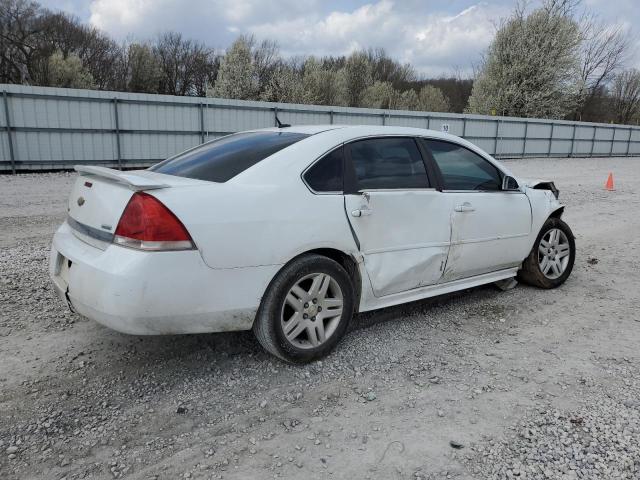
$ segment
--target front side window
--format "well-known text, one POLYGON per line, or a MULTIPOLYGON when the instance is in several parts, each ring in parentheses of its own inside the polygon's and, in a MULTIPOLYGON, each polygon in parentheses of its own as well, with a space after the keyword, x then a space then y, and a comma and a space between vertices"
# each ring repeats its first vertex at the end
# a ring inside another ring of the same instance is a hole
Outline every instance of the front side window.
POLYGON ((502 182, 499 170, 488 161, 479 155, 464 147, 449 142, 425 139, 425 142, 442 174, 445 190, 469 190, 490 191, 501 190, 502 182))
POLYGON ((304 178, 309 187, 316 192, 342 192, 343 188, 343 148, 339 147, 326 155, 318 161, 304 174, 304 178))
POLYGON ((430 186, 422 157, 415 142, 412 138, 394 137, 361 140, 349 144, 350 156, 355 174, 356 186, 358 190, 371 189, 393 189, 426 188, 430 186))
POLYGON ((168 159, 150 168, 150 170, 160 173, 201 180, 217 182, 225 182, 263 160, 281 150, 309 136, 301 133, 264 131, 262 132, 250 132, 231 135, 209 142, 168 159))

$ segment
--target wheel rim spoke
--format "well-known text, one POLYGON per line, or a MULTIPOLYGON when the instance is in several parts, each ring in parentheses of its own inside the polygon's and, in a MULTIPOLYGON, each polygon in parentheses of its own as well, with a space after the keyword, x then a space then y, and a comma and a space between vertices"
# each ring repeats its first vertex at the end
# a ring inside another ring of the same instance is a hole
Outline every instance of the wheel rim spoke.
POLYGON ((309 296, 308 292, 301 287, 297 284, 291 289, 290 293, 294 294, 301 302, 306 300, 309 296))
POLYGON ((540 271, 549 279, 556 279, 563 275, 569 263, 569 257, 571 253, 571 246, 566 234, 560 228, 553 228, 546 232, 542 237, 538 246, 538 255, 540 271))
POLYGON ((342 307, 343 303, 342 299, 334 298, 326 298, 323 303, 326 308, 326 309, 330 309, 340 307, 342 307))
POLYGON ((543 273, 546 274, 549 266, 548 263, 549 265, 548 257, 545 256, 540 264, 540 268, 543 273))
POLYGON ((318 346, 319 342, 317 334, 315 325, 309 325, 306 327, 307 335, 308 339, 312 346, 318 346))
POLYGON ((331 277, 327 276, 329 275, 324 275, 321 281, 318 293, 318 297, 322 299, 326 299, 327 292, 331 282, 331 277))
POLYGON ((313 279, 309 292, 309 296, 314 297, 320 296, 319 295, 319 293, 322 285, 325 279, 326 278, 330 279, 331 278, 327 275, 323 274, 317 274, 313 279))
POLYGON ((282 308, 281 319, 282 329, 287 340, 296 347, 305 349, 318 347, 328 340, 336 330, 342 319, 344 301, 340 287, 337 282, 331 275, 324 273, 313 273, 300 278, 290 289, 285 297, 282 308))
POLYGON ((341 316, 343 311, 341 307, 337 309, 328 310, 324 312, 323 313, 323 318, 328 319, 330 319, 341 316))
POLYGON ((317 332, 317 336, 319 343, 323 343, 326 339, 325 332, 325 328, 324 323, 322 318, 318 318, 315 327, 317 332))
POLYGON ((297 312, 284 326, 284 331, 287 338, 295 338, 304 330, 305 326, 301 321, 302 317, 297 312))
POLYGON ((297 313, 301 313, 303 309, 303 304, 302 300, 298 298, 291 292, 287 295, 285 300, 287 304, 293 308, 297 313))

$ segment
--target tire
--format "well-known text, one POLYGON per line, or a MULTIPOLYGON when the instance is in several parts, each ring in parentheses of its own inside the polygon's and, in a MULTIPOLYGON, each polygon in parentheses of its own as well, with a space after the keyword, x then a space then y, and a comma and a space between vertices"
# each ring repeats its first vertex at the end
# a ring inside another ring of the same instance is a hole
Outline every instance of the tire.
POLYGON ((254 335, 266 351, 288 362, 295 363, 305 363, 325 356, 334 348, 343 336, 352 318, 354 310, 354 287, 349 275, 341 265, 333 260, 323 256, 314 254, 305 254, 293 260, 278 273, 268 287, 264 295, 253 326, 254 335))
POLYGON ((518 276, 519 280, 530 285, 546 289, 556 288, 564 283, 570 275, 574 265, 576 249, 574 236, 570 228, 565 222, 558 218, 551 217, 546 221, 537 237, 532 250, 524 262, 518 276))

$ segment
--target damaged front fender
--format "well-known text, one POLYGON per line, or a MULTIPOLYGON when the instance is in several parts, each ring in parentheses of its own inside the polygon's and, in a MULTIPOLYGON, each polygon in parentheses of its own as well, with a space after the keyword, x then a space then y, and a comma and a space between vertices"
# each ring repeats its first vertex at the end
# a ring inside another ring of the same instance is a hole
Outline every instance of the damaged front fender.
POLYGON ((549 180, 533 179, 519 179, 519 184, 520 186, 538 190, 547 190, 551 191, 556 199, 560 198, 559 197, 559 191, 556 186, 554 182, 549 180))

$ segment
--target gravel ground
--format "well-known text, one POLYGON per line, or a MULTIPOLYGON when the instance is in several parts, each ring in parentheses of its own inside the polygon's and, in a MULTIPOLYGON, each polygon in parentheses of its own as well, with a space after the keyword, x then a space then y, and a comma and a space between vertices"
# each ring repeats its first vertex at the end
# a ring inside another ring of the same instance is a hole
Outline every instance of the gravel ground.
POLYGON ((119 334, 73 314, 55 297, 47 276, 47 256, 51 236, 64 217, 66 198, 74 175, 67 173, 0 177, 0 479, 45 479, 116 478, 149 479, 203 478, 496 479, 508 478, 591 479, 640 478, 640 316, 640 255, 640 159, 529 159, 507 162, 518 175, 554 178, 568 207, 565 217, 576 233, 578 252, 573 275, 562 288, 546 292, 525 286, 503 293, 490 286, 358 316, 349 334, 334 353, 321 362, 302 367, 285 365, 264 353, 249 333, 154 337, 138 337, 119 334), (615 172, 616 192, 602 190, 608 171, 615 172))

